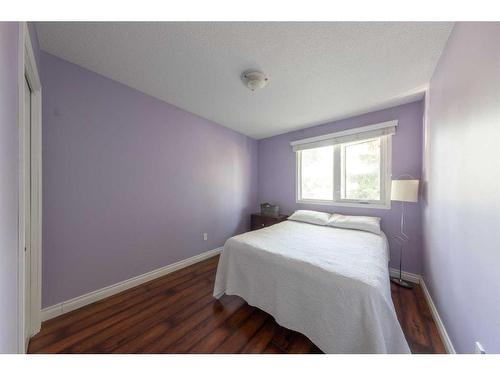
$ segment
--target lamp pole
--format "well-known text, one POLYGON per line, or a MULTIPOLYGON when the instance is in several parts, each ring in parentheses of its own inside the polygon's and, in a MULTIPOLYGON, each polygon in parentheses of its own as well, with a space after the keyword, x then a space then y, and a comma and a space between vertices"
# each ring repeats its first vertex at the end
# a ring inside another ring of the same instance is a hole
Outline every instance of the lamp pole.
POLYGON ((409 238, 407 234, 404 232, 405 216, 405 203, 403 200, 402 202, 400 228, 400 234, 393 236, 394 239, 399 242, 400 246, 399 272, 399 278, 395 277, 391 277, 391 281, 398 285, 409 289, 413 288, 413 285, 402 279, 402 258, 404 245, 408 242, 409 238))
POLYGON ((405 202, 418 202, 418 190, 419 180, 408 174, 399 177, 407 176, 413 179, 409 180, 403 179, 392 180, 391 185, 391 200, 401 202, 401 210, 400 233, 392 237, 400 246, 399 273, 399 277, 392 277, 390 281, 402 287, 411 289, 413 285, 402 278, 402 261, 404 246, 409 241, 409 237, 405 232, 405 217, 406 209, 405 202))

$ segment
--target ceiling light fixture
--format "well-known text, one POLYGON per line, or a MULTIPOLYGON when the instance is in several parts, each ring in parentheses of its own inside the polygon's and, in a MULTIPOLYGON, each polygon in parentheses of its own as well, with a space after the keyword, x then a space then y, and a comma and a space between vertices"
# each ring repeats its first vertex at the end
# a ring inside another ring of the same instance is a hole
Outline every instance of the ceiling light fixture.
POLYGON ((269 80, 267 76, 263 73, 258 71, 247 71, 242 74, 242 80, 244 83, 250 90, 255 91, 256 89, 260 89, 264 88, 267 84, 269 80))

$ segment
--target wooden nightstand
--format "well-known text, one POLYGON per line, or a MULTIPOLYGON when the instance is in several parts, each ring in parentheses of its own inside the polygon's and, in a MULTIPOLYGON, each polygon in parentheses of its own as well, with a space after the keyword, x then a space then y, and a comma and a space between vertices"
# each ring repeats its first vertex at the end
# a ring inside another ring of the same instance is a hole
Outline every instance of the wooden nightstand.
POLYGON ((270 216, 266 216, 259 213, 253 213, 255 214, 251 214, 251 230, 255 230, 270 226, 283 221, 287 219, 288 215, 280 215, 276 217, 270 216))

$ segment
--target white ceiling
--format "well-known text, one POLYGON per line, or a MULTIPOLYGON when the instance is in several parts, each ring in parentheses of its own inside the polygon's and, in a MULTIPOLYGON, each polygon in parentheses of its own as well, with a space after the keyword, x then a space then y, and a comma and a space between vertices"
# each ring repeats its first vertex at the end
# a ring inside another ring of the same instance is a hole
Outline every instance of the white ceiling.
POLYGON ((36 24, 41 48, 50 53, 251 137, 258 139, 419 99, 430 78, 452 28, 453 23, 389 22, 323 22, 319 23, 237 22, 224 23, 192 22, 120 23, 42 22, 36 24), (261 91, 252 92, 243 85, 240 78, 242 72, 251 68, 260 69, 270 77, 269 85, 261 91))

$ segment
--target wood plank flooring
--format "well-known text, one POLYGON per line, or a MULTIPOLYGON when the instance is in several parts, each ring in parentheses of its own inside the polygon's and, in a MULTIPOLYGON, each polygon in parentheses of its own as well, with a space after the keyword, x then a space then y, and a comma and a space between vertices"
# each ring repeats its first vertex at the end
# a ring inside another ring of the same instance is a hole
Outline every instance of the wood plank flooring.
MULTIPOLYGON (((322 353, 305 335, 280 327, 269 314, 249 305, 237 296, 223 296, 219 301, 211 297, 218 258, 217 256, 167 275, 43 323, 41 331, 31 339, 28 352, 33 353, 322 353)), ((416 353, 445 353, 444 348, 420 287, 409 290, 392 285, 392 294, 397 314, 412 351, 416 353)))

